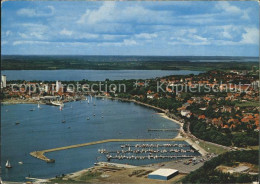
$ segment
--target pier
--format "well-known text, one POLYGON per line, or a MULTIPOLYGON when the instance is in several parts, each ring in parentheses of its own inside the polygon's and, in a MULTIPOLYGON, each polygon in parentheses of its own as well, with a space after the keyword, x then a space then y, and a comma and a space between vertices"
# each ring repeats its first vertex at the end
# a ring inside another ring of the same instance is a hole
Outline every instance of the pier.
POLYGON ((161 142, 178 141, 184 141, 187 139, 183 138, 175 138, 171 139, 109 139, 97 141, 85 143, 72 145, 68 146, 61 147, 44 150, 31 152, 30 155, 41 160, 48 162, 48 163, 52 162, 56 161, 55 160, 47 158, 44 154, 50 152, 58 151, 75 148, 82 147, 86 146, 99 144, 111 142, 161 142))
POLYGON ((108 162, 112 159, 123 160, 121 159, 135 160, 156 159, 169 159, 188 158, 192 158, 195 156, 188 153, 194 153, 198 151, 193 148, 193 147, 187 144, 172 144, 166 143, 168 144, 138 144, 132 145, 128 144, 124 144, 120 146, 121 150, 119 149, 113 150, 99 149, 98 152, 104 155, 107 159, 108 162))
POLYGON ((148 132, 153 131, 179 131, 179 129, 148 129, 148 132))

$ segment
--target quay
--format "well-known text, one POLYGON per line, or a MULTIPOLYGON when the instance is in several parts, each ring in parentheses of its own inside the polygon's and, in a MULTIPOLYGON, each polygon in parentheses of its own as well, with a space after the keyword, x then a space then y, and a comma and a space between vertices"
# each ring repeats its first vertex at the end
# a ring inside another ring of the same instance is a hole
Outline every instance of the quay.
POLYGON ((48 163, 55 162, 55 160, 47 158, 44 154, 50 152, 58 151, 75 148, 87 146, 92 145, 105 143, 112 142, 160 142, 177 141, 184 141, 187 139, 183 138, 174 138, 172 139, 109 139, 97 141, 85 143, 72 145, 68 146, 61 147, 44 150, 31 152, 30 155, 41 160, 48 162, 48 163))

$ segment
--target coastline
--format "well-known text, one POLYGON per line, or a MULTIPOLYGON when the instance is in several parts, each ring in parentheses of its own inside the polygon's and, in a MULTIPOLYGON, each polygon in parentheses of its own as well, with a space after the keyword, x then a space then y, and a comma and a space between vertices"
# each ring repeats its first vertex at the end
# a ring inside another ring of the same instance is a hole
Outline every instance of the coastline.
POLYGON ((183 138, 182 134, 183 132, 183 123, 182 123, 177 120, 173 119, 169 117, 164 113, 158 113, 160 116, 173 122, 180 125, 179 132, 178 130, 178 135, 175 137, 173 138, 183 138))
MULTIPOLYGON (((177 120, 167 116, 166 112, 168 112, 166 110, 150 105, 145 103, 139 102, 135 100, 131 100, 127 99, 117 98, 102 96, 96 96, 96 98, 105 98, 113 100, 118 100, 128 102, 132 102, 136 104, 141 105, 146 107, 151 108, 159 112, 157 114, 164 118, 169 120, 180 125, 179 131, 177 136, 172 138, 185 138, 181 135, 185 135, 185 133, 183 129, 183 123, 177 120)), ((1 104, 6 104, 4 105, 11 104, 38 104, 38 101, 34 100, 28 101, 20 99, 19 100, 9 99, 11 100, 2 101, 1 104)), ((202 155, 205 155, 205 150, 204 150, 194 143, 189 137, 185 136, 186 140, 187 138, 186 142, 191 145, 194 146, 195 149, 199 150, 199 151, 202 155)), ((83 173, 89 171, 92 167, 88 168, 85 168, 85 169, 74 172, 67 174, 66 173, 66 177, 76 176, 80 176, 83 173)), ((33 180, 34 183, 39 183, 52 182, 50 181, 56 178, 53 178, 44 179, 36 178, 27 178, 25 179, 32 180, 33 180)), ((42 104, 46 104, 44 103, 39 103, 42 104)))

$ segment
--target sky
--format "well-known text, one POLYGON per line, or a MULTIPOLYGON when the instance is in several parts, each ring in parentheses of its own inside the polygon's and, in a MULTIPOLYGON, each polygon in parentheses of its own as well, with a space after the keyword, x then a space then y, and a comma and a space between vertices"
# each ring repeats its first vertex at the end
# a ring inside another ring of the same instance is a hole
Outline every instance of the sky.
POLYGON ((104 2, 100 1, 55 1, 7 1, 2 4, 1 47, 2 55, 9 55, 13 54, 22 55, 149 55, 172 56, 259 56, 259 4, 254 1, 164 1, 136 2, 108 1, 104 2))

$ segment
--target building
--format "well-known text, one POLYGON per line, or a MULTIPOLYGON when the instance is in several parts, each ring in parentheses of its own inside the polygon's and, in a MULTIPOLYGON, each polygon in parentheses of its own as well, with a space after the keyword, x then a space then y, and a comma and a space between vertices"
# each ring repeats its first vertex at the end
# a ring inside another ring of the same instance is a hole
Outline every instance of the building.
POLYGON ((1 78, 1 88, 5 88, 6 86, 6 75, 2 75, 1 78))
POLYGON ((192 112, 189 110, 181 110, 181 114, 182 116, 186 116, 186 117, 192 112))
POLYGON ((59 91, 62 87, 61 81, 56 81, 56 92, 60 92, 59 91))
POLYGON ((164 180, 168 180, 177 175, 178 174, 178 170, 165 168, 161 168, 163 169, 159 169, 153 172, 148 175, 148 178, 153 179, 164 180))

